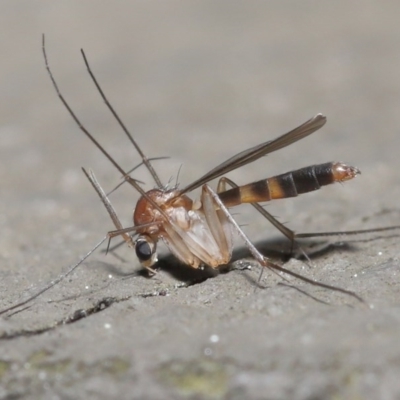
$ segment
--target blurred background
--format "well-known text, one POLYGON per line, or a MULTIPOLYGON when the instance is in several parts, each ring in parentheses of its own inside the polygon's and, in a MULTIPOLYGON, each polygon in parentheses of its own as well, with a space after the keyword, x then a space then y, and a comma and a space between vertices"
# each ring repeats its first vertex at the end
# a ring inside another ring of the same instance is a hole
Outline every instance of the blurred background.
MULTIPOLYGON (((175 184, 180 167, 179 182, 187 184, 237 152, 287 132, 321 111, 329 120, 322 130, 287 148, 229 174, 239 185, 318 162, 343 161, 361 168, 362 176, 343 185, 333 185, 316 193, 268 204, 267 209, 297 231, 338 230, 398 224, 398 201, 400 194, 400 46, 399 1, 369 1, 208 0, 194 1, 17 1, 0 2, 0 287, 2 303, 9 306, 25 288, 35 288, 52 279, 114 227, 80 167, 92 168, 106 192, 120 182, 120 175, 80 131, 58 99, 45 70, 41 44, 44 32, 49 62, 62 93, 87 128, 125 169, 138 165, 140 159, 104 105, 88 75, 79 50, 83 48, 105 93, 148 157, 167 156, 171 159, 153 162, 164 183, 175 184)), ((108 313, 51 334, 10 343, 4 354, 21 368, 17 372, 36 380, 37 372, 24 366, 37 348, 62 360, 73 358, 70 369, 53 379, 68 389, 71 376, 82 373, 84 390, 94 387, 90 378, 98 372, 91 363, 102 364, 109 354, 125 361, 136 344, 131 370, 124 377, 128 390, 157 390, 164 399, 164 387, 155 385, 150 371, 178 355, 196 360, 211 333, 225 334, 218 351, 221 360, 234 360, 238 372, 230 387, 242 387, 248 398, 263 398, 266 392, 274 398, 295 398, 302 390, 303 398, 328 398, 333 384, 337 393, 356 382, 354 375, 360 376, 360 392, 347 391, 345 398, 384 398, 383 393, 398 393, 398 367, 389 368, 398 340, 398 310, 385 314, 387 304, 396 304, 397 238, 353 252, 337 250, 318 260, 318 268, 306 270, 307 275, 346 288, 353 284, 356 292, 385 306, 371 314, 347 307, 329 308, 273 282, 276 277, 265 274, 268 290, 254 291, 254 284, 234 272, 174 293, 173 297, 157 300, 134 297, 129 307, 115 307, 108 313), (359 279, 352 279, 360 270, 369 272, 359 279), (104 330, 103 325, 112 322, 113 330, 104 330), (83 362, 90 366, 85 373, 80 368, 83 362), (355 369, 341 376, 351 363, 355 369), (247 371, 248 365, 258 365, 252 373, 247 371), (98 346, 99 336, 107 345, 98 346), (136 318, 125 318, 130 310, 136 318), (308 334, 317 331, 316 340, 308 334)), ((47 295, 63 301, 33 308, 10 320, 24 327, 57 321, 79 308, 89 307, 104 291, 72 300, 71 293, 80 293, 109 281, 104 265, 129 272, 139 268, 135 257, 128 248, 125 263, 97 253, 72 279, 47 295)), ((277 237, 277 232, 249 207, 238 207, 236 217, 254 241, 277 237)), ((116 281, 108 296, 143 293, 176 281, 164 275, 154 280, 116 281)), ((127 186, 110 196, 125 226, 129 226, 137 195, 127 186)), ((97 393, 112 398, 123 398, 120 380, 108 375, 97 393)), ((149 189, 155 185, 143 167, 133 174, 149 189)), ((16 382, 14 368, 9 377, 16 382)), ((296 264, 304 274, 303 263, 296 264)))
MULTIPOLYGON (((83 239, 88 236, 99 237, 113 227, 81 171, 80 166, 92 167, 107 191, 120 181, 118 174, 79 130, 57 97, 45 70, 40 39, 44 32, 50 65, 62 92, 84 124, 125 168, 137 165, 139 158, 102 102, 87 73, 79 50, 83 48, 107 96, 148 156, 169 156, 169 160, 153 162, 164 182, 174 184, 181 166, 179 181, 186 184, 237 152, 286 132, 320 111, 328 116, 328 123, 321 131, 294 145, 229 175, 240 184, 315 163, 338 160, 357 165, 363 173, 360 178, 341 187, 336 185, 312 195, 268 205, 270 211, 299 231, 310 230, 345 229, 352 218, 359 227, 361 218, 386 208, 396 207, 400 193, 398 173, 399 164, 400 90, 400 27, 397 19, 400 7, 396 1, 364 2, 219 1, 125 2, 109 3, 93 1, 52 2, 10 1, 1 5, 0 74, 0 132, 2 253, 9 263, 17 259, 21 247, 32 250, 36 258, 45 257, 45 247, 57 246, 55 250, 77 252, 73 244, 88 248, 83 239)), ((131 213, 137 197, 130 188, 124 188, 111 197, 125 225, 131 224, 131 213)), ((247 217, 248 208, 243 208, 239 221, 248 224, 254 239, 264 238, 271 228, 259 216, 247 217)), ((142 167, 135 175, 151 188, 154 184, 142 167)))
MULTIPOLYGON (((97 77, 111 102, 149 157, 167 156, 171 159, 154 163, 164 182, 174 184, 180 167, 179 182, 186 184, 237 152, 288 131, 320 111, 328 116, 328 123, 321 131, 295 145, 228 175, 241 184, 311 164, 335 160, 348 162, 359 167, 364 175, 342 188, 335 186, 313 195, 269 205, 269 210, 298 230, 344 229, 349 218, 358 218, 397 204, 399 189, 398 167, 400 84, 400 29, 397 19, 400 6, 394 1, 335 2, 245 1, 99 2, 95 1, 57 2, 8 1, 1 5, 0 74, 0 156, 2 248, 8 259, 17 254, 20 246, 35 246, 35 256, 44 245, 58 240, 63 248, 89 235, 99 237, 112 227, 107 216, 81 171, 80 166, 92 167, 107 191, 120 181, 118 174, 79 130, 56 96, 45 70, 41 47, 41 35, 45 34, 49 62, 63 94, 86 126, 125 168, 137 165, 139 158, 102 102, 87 73, 79 50, 83 47, 97 77)), ((125 225, 131 224, 131 213, 137 197, 129 187, 112 197, 125 225)), ((240 222, 247 223, 256 240, 264 237, 270 226, 256 216, 250 221, 245 207, 240 222)), ((135 175, 151 188, 153 183, 142 167, 135 175)))

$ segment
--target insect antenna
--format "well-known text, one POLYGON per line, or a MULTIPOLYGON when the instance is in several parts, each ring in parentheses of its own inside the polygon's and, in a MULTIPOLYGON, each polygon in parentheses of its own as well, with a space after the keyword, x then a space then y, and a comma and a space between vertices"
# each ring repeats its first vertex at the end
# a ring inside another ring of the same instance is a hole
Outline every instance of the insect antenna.
MULTIPOLYGON (((118 229, 114 231, 114 235, 109 233, 99 242, 83 257, 75 264, 69 268, 66 272, 60 275, 45 286, 36 293, 26 299, 19 302, 0 311, 0 315, 4 314, 17 308, 24 306, 59 283, 74 271, 99 247, 108 239, 118 235, 124 235, 137 229, 137 227, 123 228, 119 221, 111 204, 102 190, 97 183, 92 172, 88 173, 84 170, 85 173, 101 198, 111 218, 118 229)), ((65 107, 78 126, 123 176, 125 180, 131 184, 140 194, 148 199, 152 203, 155 208, 159 209, 152 199, 148 197, 136 180, 129 176, 100 144, 82 124, 62 95, 50 69, 45 48, 45 36, 43 33, 42 40, 42 50, 45 62, 45 66, 54 88, 58 96, 65 107)), ((128 136, 134 144, 142 158, 142 162, 151 170, 152 168, 148 160, 143 154, 127 130, 126 132, 128 136)), ((104 97, 99 86, 98 88, 109 107, 113 111, 122 127, 123 125, 120 120, 104 97)), ((154 170, 152 174, 158 185, 159 180, 154 170)), ((85 56, 84 59, 93 79, 94 78, 88 65, 85 56)), ((127 241, 131 241, 131 236, 127 241)), ((126 235, 124 239, 128 239, 126 235)), ((94 79, 97 87, 98 85, 94 79)))
POLYGON ((99 242, 84 256, 75 264, 69 268, 66 272, 60 275, 45 286, 36 293, 26 299, 19 302, 0 311, 0 315, 2 315, 17 308, 21 307, 27 304, 41 295, 56 285, 77 269, 90 255, 108 239, 108 234, 99 242))
POLYGON ((163 186, 160 179, 158 175, 151 164, 150 159, 147 158, 141 149, 128 130, 117 113, 108 100, 103 91, 92 71, 85 54, 82 48, 81 53, 85 63, 87 70, 95 85, 102 98, 106 105, 117 121, 120 126, 131 142, 141 157, 145 165, 152 176, 158 188, 162 188, 163 186))
POLYGON ((107 158, 122 175, 142 194, 144 194, 144 190, 140 187, 134 179, 126 175, 126 173, 119 165, 91 134, 83 125, 73 111, 61 93, 50 69, 47 57, 45 46, 45 37, 43 34, 42 41, 42 49, 45 62, 45 66, 54 87, 58 96, 65 107, 78 126, 85 134, 96 146, 107 158))
MULTIPOLYGON (((104 148, 93 136, 84 126, 75 114, 63 96, 58 86, 52 73, 48 62, 46 50, 45 45, 45 36, 43 33, 42 40, 42 49, 45 65, 47 71, 54 88, 60 100, 63 104, 73 119, 80 129, 95 145, 103 154, 123 176, 125 180, 131 184, 137 191, 151 203, 153 207, 157 209, 166 219, 168 217, 163 210, 156 204, 154 200, 150 198, 139 184, 137 180, 129 176, 122 168, 104 148)), ((146 164, 144 160, 142 161, 146 164)))
POLYGON ((112 246, 109 246, 105 252, 105 250, 101 252, 110 253, 115 252, 113 251, 120 247, 124 244, 125 244, 125 241, 121 240, 121 241, 117 243, 112 246))

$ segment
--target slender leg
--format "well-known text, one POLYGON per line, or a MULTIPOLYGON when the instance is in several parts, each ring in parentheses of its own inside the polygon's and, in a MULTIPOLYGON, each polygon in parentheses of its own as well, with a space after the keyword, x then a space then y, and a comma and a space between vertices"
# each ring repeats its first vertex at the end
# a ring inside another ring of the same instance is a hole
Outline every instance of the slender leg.
MULTIPOLYGON (((97 180, 92 170, 88 172, 83 168, 82 169, 88 179, 89 180, 99 196, 108 212, 117 230, 121 231, 121 235, 125 241, 130 247, 134 247, 134 245, 131 237, 128 233, 124 232, 123 227, 112 205, 104 191, 97 180)), ((109 235, 110 238, 113 237, 109 235)))
MULTIPOLYGON (((276 228, 285 236, 289 239, 291 243, 291 247, 290 254, 293 254, 295 244, 297 247, 308 261, 310 261, 306 253, 296 241, 295 238, 297 237, 296 233, 286 226, 280 222, 268 212, 258 203, 254 202, 255 203, 249 203, 261 214, 276 228)), ((226 186, 227 184, 233 188, 237 188, 240 187, 228 178, 222 177, 218 183, 217 189, 217 193, 220 193, 226 191, 226 186)))
MULTIPOLYGON (((249 203, 261 214, 284 235, 291 241, 291 252, 292 254, 295 246, 300 250, 304 257, 309 261, 310 260, 306 252, 302 248, 296 239, 303 239, 317 237, 336 237, 342 239, 347 236, 351 236, 353 240, 357 240, 357 236, 362 237, 362 235, 374 233, 390 233, 397 230, 400 230, 400 225, 396 225, 387 227, 347 231, 333 231, 323 232, 301 233, 296 233, 281 223, 269 213, 258 203, 249 203)), ((220 193, 226 191, 226 184, 234 188, 240 187, 227 177, 223 177, 219 180, 217 192, 220 193)))
POLYGON ((263 256, 252 243, 232 216, 229 211, 218 196, 218 194, 211 189, 211 187, 206 184, 202 186, 204 192, 208 192, 213 199, 216 205, 225 214, 227 219, 241 238, 253 257, 263 266, 269 269, 285 273, 310 284, 340 292, 352 296, 364 304, 364 300, 354 292, 334 286, 315 281, 277 265, 271 262, 268 258, 263 256))
MULTIPOLYGON (((273 225, 284 235, 293 242, 296 235, 295 232, 288 228, 269 213, 258 203, 249 203, 259 212, 273 225)), ((240 187, 227 177, 223 177, 218 181, 217 193, 220 193, 226 191, 226 184, 230 185, 231 187, 235 188, 240 187)))

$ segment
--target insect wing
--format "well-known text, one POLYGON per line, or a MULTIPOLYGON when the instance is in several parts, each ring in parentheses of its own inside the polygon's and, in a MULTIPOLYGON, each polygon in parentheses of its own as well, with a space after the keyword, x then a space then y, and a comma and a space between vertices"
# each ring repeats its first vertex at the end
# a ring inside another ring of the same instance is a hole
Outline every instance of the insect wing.
POLYGON ((209 181, 229 172, 242 166, 252 162, 263 156, 287 146, 311 134, 321 128, 326 122, 326 117, 321 114, 318 114, 312 118, 293 130, 271 141, 265 142, 236 154, 207 173, 197 180, 185 187, 182 191, 182 193, 188 192, 201 186, 209 181))

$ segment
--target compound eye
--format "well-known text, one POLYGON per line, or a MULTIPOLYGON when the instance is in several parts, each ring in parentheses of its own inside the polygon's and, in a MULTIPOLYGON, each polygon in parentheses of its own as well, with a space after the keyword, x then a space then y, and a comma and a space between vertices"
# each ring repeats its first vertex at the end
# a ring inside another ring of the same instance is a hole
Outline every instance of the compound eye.
POLYGON ((138 258, 144 267, 149 267, 154 264, 157 260, 155 254, 156 249, 156 245, 150 237, 145 236, 141 236, 136 240, 135 247, 135 251, 138 258))
POLYGON ((141 240, 136 242, 135 250, 136 252, 137 257, 141 260, 146 261, 150 259, 152 255, 152 250, 148 242, 144 240, 141 240))

